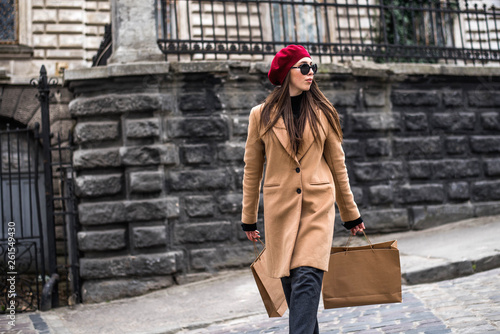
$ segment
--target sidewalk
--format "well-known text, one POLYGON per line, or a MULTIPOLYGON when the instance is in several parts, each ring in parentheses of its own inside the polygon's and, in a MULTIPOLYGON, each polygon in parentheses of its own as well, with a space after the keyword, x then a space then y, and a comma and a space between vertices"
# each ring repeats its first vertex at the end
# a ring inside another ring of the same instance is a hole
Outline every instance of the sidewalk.
MULTIPOLYGON (((266 314, 249 268, 235 271, 221 272, 209 280, 164 289, 143 296, 98 304, 87 304, 55 309, 50 311, 18 315, 17 322, 24 333, 69 333, 73 334, 84 333, 176 333, 182 330, 191 330, 234 319, 266 314), (30 332, 29 328, 36 329, 30 332)), ((400 251, 403 281, 407 284, 416 284, 450 279, 500 267, 500 243, 497 238, 500 233, 500 216, 494 216, 467 220, 422 231, 414 231, 391 234, 369 236, 373 243, 396 239, 400 251)), ((353 244, 360 244, 364 242, 362 238, 356 238, 353 244)))

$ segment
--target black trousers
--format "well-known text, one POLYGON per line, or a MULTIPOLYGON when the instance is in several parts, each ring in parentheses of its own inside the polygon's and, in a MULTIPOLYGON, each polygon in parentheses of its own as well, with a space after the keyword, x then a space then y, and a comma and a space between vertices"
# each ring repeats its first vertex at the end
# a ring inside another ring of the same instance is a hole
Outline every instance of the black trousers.
POLYGON ((318 309, 323 277, 323 271, 319 269, 304 266, 290 270, 290 276, 281 278, 281 280, 289 310, 289 334, 318 334, 319 330, 317 318, 318 309))

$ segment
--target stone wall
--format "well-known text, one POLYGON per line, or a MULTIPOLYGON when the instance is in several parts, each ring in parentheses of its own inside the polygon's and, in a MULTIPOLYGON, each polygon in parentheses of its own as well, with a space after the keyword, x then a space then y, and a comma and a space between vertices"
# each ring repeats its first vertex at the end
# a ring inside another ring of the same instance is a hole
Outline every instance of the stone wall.
MULTIPOLYGON (((74 164, 78 171, 76 188, 80 201, 78 209, 81 228, 78 237, 81 252, 80 273, 84 281, 83 296, 86 303, 145 293, 149 290, 196 279, 212 271, 248 265, 253 259, 253 247, 239 227, 242 193, 243 159, 249 110, 264 99, 272 87, 266 77, 269 64, 237 62, 192 62, 188 63, 147 63, 128 65, 116 65, 66 73, 66 84, 77 97, 70 103, 70 112, 76 121, 75 134, 79 149, 74 153, 74 164)), ((466 218, 500 213, 500 129, 499 68, 461 67, 434 65, 385 65, 353 63, 345 66, 322 65, 316 77, 324 93, 342 114, 347 162, 352 188, 370 233, 401 231, 426 228, 466 218)), ((346 234, 337 218, 336 236, 346 234)))
POLYGON ((49 77, 62 77, 62 72, 66 69, 89 67, 92 63, 92 57, 96 54, 104 35, 104 25, 110 23, 110 0, 24 0, 19 2, 18 10, 19 20, 19 45, 0 45, 0 68, 4 69, 9 78, 8 82, 12 84, 27 84, 32 77, 37 77, 41 66, 45 65, 49 77))

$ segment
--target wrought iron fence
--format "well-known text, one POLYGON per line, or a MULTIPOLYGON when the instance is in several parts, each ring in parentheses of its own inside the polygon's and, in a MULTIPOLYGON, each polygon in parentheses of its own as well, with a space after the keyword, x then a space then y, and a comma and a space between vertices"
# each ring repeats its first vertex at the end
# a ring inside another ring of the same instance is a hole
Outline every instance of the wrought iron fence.
POLYGON ((78 218, 76 200, 73 187, 74 177, 72 161, 73 141, 69 132, 67 144, 63 142, 59 133, 55 139, 55 143, 51 143, 49 115, 50 88, 57 82, 47 78, 47 73, 43 65, 38 80, 32 80, 32 84, 38 88, 38 99, 40 100, 42 125, 35 123, 34 129, 24 128, 11 129, 7 119, 0 119, 0 294, 0 314, 16 312, 33 311, 38 309, 45 310, 61 305, 73 304, 81 302, 79 267, 77 242, 78 218), (56 230, 62 231, 57 237, 56 230))
POLYGON ((302 44, 321 62, 343 61, 347 59, 370 59, 379 62, 441 62, 484 64, 489 62, 498 63, 500 59, 500 18, 494 6, 472 4, 465 0, 301 0, 157 0, 158 22, 158 45, 168 60, 171 55, 179 59, 236 59, 240 58, 261 59, 266 55, 273 55, 281 48, 289 44, 302 44))
POLYGON ((0 131, 0 257, 0 295, 4 296, 0 301, 0 313, 6 313, 10 304, 10 300, 14 300, 16 312, 36 310, 40 303, 40 292, 44 284, 47 273, 47 262, 44 254, 47 254, 47 240, 43 224, 45 212, 45 204, 43 194, 43 169, 40 164, 41 152, 38 145, 34 144, 39 138, 39 126, 33 129, 10 129, 8 123, 6 127, 0 131))

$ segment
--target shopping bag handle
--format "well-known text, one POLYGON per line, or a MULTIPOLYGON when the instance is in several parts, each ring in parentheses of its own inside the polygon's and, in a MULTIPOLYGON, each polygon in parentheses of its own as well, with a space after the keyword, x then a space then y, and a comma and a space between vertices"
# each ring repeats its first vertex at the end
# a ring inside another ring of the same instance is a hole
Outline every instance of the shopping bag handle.
MULTIPOLYGON (((256 241, 253 241, 254 250, 255 258, 257 258, 259 254, 256 244, 256 241)), ((265 246, 265 245, 259 237, 258 239, 260 243, 261 243, 264 248, 265 246)))
MULTIPOLYGON (((349 246, 351 239, 353 236, 351 233, 350 235, 345 246, 346 252, 348 251, 349 246)), ((371 249, 373 250, 373 245, 363 229, 362 231, 369 244, 371 249)))

